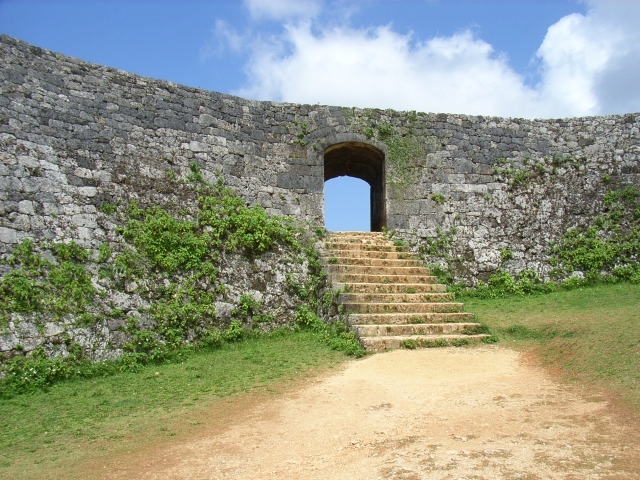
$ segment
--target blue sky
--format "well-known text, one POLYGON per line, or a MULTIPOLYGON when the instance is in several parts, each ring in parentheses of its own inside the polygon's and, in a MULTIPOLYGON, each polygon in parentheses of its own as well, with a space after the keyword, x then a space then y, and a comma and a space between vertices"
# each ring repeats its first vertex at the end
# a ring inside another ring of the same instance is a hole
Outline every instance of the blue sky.
MULTIPOLYGON (((286 0, 202 1, 80 0, 72 1, 0 0, 0 32, 57 52, 147 76, 254 99, 351 106, 537 118, 595 115, 640 111, 640 0, 491 0, 286 0)), ((368 185, 354 179, 335 179, 325 184, 327 228, 368 230, 368 185)))

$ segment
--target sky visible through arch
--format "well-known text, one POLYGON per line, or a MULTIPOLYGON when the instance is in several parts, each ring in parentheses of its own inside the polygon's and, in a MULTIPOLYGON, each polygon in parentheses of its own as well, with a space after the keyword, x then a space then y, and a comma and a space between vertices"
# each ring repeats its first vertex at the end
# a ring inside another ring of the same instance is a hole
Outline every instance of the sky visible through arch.
MULTIPOLYGON (((640 0, 243 0, 0 0, 0 32, 57 52, 147 76, 254 99, 291 102, 531 118, 550 118, 640 112, 640 0)), ((325 205, 329 229, 334 217, 342 229, 368 230, 368 194, 357 193, 359 180, 344 178, 333 203, 325 205), (365 227, 361 222, 362 213, 348 213, 347 205, 366 212, 365 227)))

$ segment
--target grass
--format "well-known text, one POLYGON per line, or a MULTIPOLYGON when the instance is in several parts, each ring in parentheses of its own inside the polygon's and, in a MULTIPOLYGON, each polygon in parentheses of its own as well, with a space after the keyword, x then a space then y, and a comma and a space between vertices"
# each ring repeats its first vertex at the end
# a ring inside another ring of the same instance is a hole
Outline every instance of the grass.
MULTIPOLYGON (((56 384, 47 391, 0 400, 0 478, 25 479, 83 478, 77 472, 98 457, 116 455, 193 432, 204 418, 219 415, 221 403, 230 398, 234 409, 242 397, 233 395, 251 391, 266 395, 322 369, 331 368, 349 358, 319 341, 319 334, 307 331, 247 339, 242 342, 227 344, 218 349, 194 353, 179 363, 146 366, 139 372, 85 380, 80 379, 56 384)), ((465 299, 467 311, 475 312, 477 320, 488 326, 504 345, 530 351, 534 349, 547 366, 562 369, 570 378, 604 385, 621 393, 631 405, 640 406, 640 285, 618 284, 584 288, 541 295, 503 297, 496 299, 465 299)))
POLYGON ((478 299, 472 298, 465 300, 465 309, 475 313, 477 320, 489 326, 500 339, 503 345, 535 350, 544 364, 549 367, 562 369, 567 377, 583 382, 603 385, 610 389, 621 393, 628 403, 640 409, 640 285, 626 284, 616 284, 581 288, 569 291, 560 291, 548 294, 494 299, 478 299))
POLYGON ((99 456, 122 452, 165 436, 170 437, 185 428, 197 428, 196 411, 206 406, 215 406, 220 399, 251 390, 268 390, 321 369, 330 368, 348 359, 343 353, 334 351, 318 340, 318 335, 311 332, 290 332, 268 337, 252 338, 238 343, 226 344, 218 349, 195 353, 180 363, 146 366, 139 372, 85 380, 81 379, 54 384, 48 392, 21 395, 0 401, 0 478, 73 478, 76 467, 99 456))

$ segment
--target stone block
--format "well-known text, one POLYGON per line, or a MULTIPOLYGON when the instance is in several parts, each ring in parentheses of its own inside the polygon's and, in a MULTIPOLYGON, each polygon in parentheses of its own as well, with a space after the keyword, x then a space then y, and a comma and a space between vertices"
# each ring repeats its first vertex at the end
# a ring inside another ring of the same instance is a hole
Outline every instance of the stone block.
POLYGON ((18 192, 22 191, 23 187, 22 181, 18 178, 11 176, 0 176, 0 191, 5 192, 13 191, 18 192))
POLYGON ((231 303, 223 302, 215 302, 215 307, 216 317, 224 322, 228 321, 232 319, 234 308, 235 310, 235 305, 231 303))
POLYGON ((0 351, 7 352, 15 349, 19 342, 18 337, 12 332, 0 335, 0 351))
POLYGON ((81 196, 88 197, 94 197, 98 192, 96 187, 90 186, 81 186, 83 187, 78 187, 78 192, 81 196))
POLYGON ((44 324, 43 335, 46 338, 55 336, 60 334, 65 331, 64 325, 60 323, 56 322, 48 322, 44 324))
POLYGON ((98 228, 97 219, 97 215, 91 214, 76 214, 71 217, 72 223, 78 227, 98 228))
POLYGON ((27 232, 31 230, 30 215, 18 214, 14 213, 10 215, 11 223, 12 228, 23 231, 27 232))
POLYGON ((40 167, 40 163, 38 159, 34 157, 30 156, 17 156, 17 160, 19 165, 29 168, 36 168, 40 167))
POLYGON ((202 142, 195 141, 191 141, 189 144, 188 148, 193 152, 207 152, 211 151, 211 146, 202 142))
POLYGON ((18 203, 18 212, 19 212, 26 215, 33 215, 35 214, 34 205, 32 201, 28 200, 23 200, 18 203))
POLYGON ((22 180, 23 190, 28 193, 36 193, 43 192, 54 193, 58 193, 62 191, 62 187, 60 183, 54 180, 48 178, 38 177, 29 177, 22 180))

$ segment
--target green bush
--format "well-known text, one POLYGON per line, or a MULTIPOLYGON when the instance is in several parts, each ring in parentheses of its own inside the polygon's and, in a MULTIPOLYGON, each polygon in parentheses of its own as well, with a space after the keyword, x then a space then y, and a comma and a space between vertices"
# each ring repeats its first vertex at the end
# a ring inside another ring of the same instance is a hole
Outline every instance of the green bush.
POLYGON ((342 352, 348 355, 358 357, 364 356, 366 352, 360 344, 354 332, 353 333, 343 321, 336 321, 332 323, 325 323, 314 313, 307 306, 303 305, 297 309, 296 316, 296 328, 312 331, 320 336, 320 340, 328 345, 331 349, 342 352))
POLYGON ((636 187, 630 186, 618 191, 610 191, 605 194, 603 201, 605 213, 596 219, 592 226, 571 228, 551 249, 551 261, 555 266, 554 275, 560 278, 568 276, 577 271, 582 272, 587 281, 593 283, 603 279, 635 281, 640 281, 640 217, 634 213, 640 208, 640 190, 636 187))
POLYGON ((91 281, 91 277, 82 262, 87 262, 90 253, 74 242, 64 243, 43 244, 43 248, 50 248, 55 258, 52 262, 38 254, 31 240, 25 239, 15 249, 6 263, 12 266, 12 270, 0 278, 0 316, 6 320, 11 313, 29 313, 40 312, 46 315, 55 314, 58 318, 67 314, 82 314, 95 299, 96 291, 91 281))
POLYGON ((462 296, 482 298, 496 298, 511 295, 525 295, 539 293, 548 293, 556 289, 556 285, 552 283, 545 283, 540 278, 533 270, 524 270, 514 277, 504 269, 498 269, 497 272, 490 277, 487 283, 480 282, 475 289, 467 289, 460 292, 462 296))
MULTIPOLYGON (((103 207, 100 211, 114 216, 114 221, 121 225, 117 231, 127 243, 116 253, 104 242, 93 254, 73 242, 33 244, 30 240, 22 241, 6 262, 14 269, 0 278, 0 326, 8 324, 11 313, 38 313, 37 323, 71 314, 77 326, 90 326, 100 318, 122 317, 124 313, 100 301, 100 297, 114 291, 136 292, 148 305, 141 312, 153 321, 153 330, 142 330, 133 319, 125 329, 130 339, 124 346, 124 356, 114 361, 91 364, 75 345, 73 353, 64 358, 47 359, 44 350, 38 350, 25 357, 18 357, 0 365, 0 390, 17 393, 41 387, 74 375, 86 376, 114 371, 135 371, 148 362, 162 362, 179 357, 194 348, 210 348, 258 334, 253 325, 274 324, 274 317, 262 311, 264 305, 249 295, 241 295, 231 323, 222 329, 215 311, 215 302, 225 290, 225 285, 216 285, 219 266, 223 251, 240 251, 248 260, 270 250, 296 252, 301 263, 306 261, 309 273, 304 282, 298 282, 294 275, 287 275, 287 285, 297 292, 301 300, 315 308, 319 308, 317 294, 327 277, 317 253, 310 244, 303 248, 299 239, 305 236, 289 219, 270 216, 259 206, 249 207, 221 183, 210 185, 205 182, 199 167, 194 163, 187 178, 175 180, 179 188, 191 189, 197 199, 191 212, 177 211, 153 206, 144 208, 132 201, 127 208, 103 207), (98 275, 100 286, 108 291, 99 294, 91 280, 91 261, 99 262, 98 275), (48 250, 54 257, 49 260, 38 252, 48 250)), ((320 340, 335 349, 359 356, 361 349, 353 334, 341 324, 327 326, 309 311, 307 328, 314 330, 320 340)), ((315 229, 319 236, 327 231, 315 229)))

